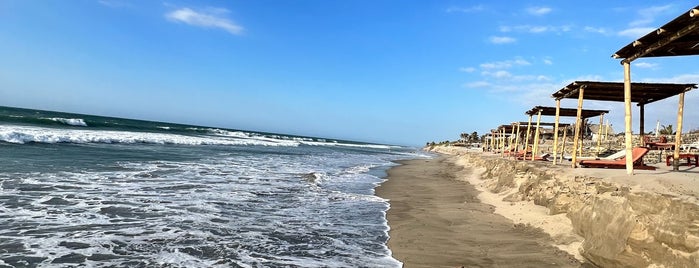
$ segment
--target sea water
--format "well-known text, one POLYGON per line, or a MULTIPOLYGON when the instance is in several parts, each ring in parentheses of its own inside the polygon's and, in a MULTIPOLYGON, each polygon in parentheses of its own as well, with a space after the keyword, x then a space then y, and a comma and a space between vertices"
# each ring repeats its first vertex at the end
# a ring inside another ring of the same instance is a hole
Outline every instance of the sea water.
POLYGON ((276 267, 300 266, 305 267, 397 267, 402 264, 393 258, 387 246, 386 201, 374 195, 374 190, 392 161, 426 156, 410 148, 327 139, 202 127, 94 116, 0 107, 0 266, 69 266, 276 267))

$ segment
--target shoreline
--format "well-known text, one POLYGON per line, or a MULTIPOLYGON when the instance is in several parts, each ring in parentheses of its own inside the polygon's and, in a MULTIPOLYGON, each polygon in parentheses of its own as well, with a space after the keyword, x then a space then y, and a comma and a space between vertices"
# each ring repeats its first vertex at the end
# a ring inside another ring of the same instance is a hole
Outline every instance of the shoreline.
POLYGON ((517 224, 501 215, 494 213, 496 208, 479 200, 480 192, 472 185, 462 179, 473 171, 457 164, 456 157, 440 155, 434 158, 398 161, 399 166, 394 166, 388 170, 386 180, 375 189, 376 196, 389 200, 389 208, 386 214, 389 227, 389 239, 387 244, 395 259, 399 260, 407 267, 515 266, 524 267, 580 267, 581 263, 573 256, 553 246, 553 240, 542 231, 525 224, 517 224))

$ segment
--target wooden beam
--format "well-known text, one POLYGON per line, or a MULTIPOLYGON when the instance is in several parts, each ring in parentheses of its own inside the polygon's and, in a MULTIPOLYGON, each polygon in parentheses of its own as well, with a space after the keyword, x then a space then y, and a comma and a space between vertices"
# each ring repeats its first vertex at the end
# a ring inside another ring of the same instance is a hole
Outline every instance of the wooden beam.
MULTIPOLYGON (((514 136, 513 138, 515 131, 514 126, 514 122, 512 125, 513 127, 511 131, 511 134, 509 138, 509 148, 510 152, 516 152, 516 149, 512 146, 514 141, 514 136)), ((510 153, 510 157, 511 156, 514 154, 510 153)))
POLYGON ((557 161, 558 140, 559 123, 560 115, 560 99, 556 99, 556 112, 555 117, 554 134, 553 163, 553 165, 556 165, 557 161))
POLYGON ((630 62, 623 62, 624 72, 624 95, 625 117, 625 146, 626 154, 625 158, 626 162, 626 170, 628 175, 633 175, 633 159, 632 155, 633 147, 632 125, 631 102, 631 79, 630 62))
POLYGON ((563 142, 561 150, 561 159, 563 159, 565 154, 565 150, 567 138, 567 130, 569 126, 565 126, 563 132, 564 130, 563 137, 563 142))
POLYGON ((535 128, 535 133, 534 142, 531 160, 533 161, 535 160, 535 156, 538 155, 539 136, 540 130, 540 124, 542 112, 541 109, 538 112, 536 130, 535 128))
POLYGON ((681 143, 683 122, 683 114, 684 104, 685 92, 679 94, 679 100, 677 116, 677 128, 675 136, 675 144, 673 162, 673 171, 679 171, 679 152, 681 143))
POLYGON ((577 155, 580 133, 581 129, 582 117, 581 119, 583 101, 584 91, 584 86, 579 88, 577 112, 576 121, 575 132, 573 144, 572 165, 573 169, 577 167, 577 155))

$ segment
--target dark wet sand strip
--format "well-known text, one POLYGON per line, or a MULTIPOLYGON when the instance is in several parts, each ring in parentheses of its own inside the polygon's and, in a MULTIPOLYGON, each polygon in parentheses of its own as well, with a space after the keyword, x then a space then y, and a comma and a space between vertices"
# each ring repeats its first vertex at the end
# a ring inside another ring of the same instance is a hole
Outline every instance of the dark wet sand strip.
POLYGON ((389 199, 391 207, 387 214, 388 223, 391 228, 388 244, 395 258, 403 262, 405 267, 579 267, 582 266, 574 257, 552 246, 550 237, 537 229, 521 225, 516 225, 510 220, 493 212, 493 207, 479 202, 477 198, 478 191, 471 185, 456 179, 466 172, 461 167, 454 165, 448 157, 444 156, 435 159, 402 161, 403 165, 392 168, 388 171, 388 180, 376 189, 376 195, 389 199))

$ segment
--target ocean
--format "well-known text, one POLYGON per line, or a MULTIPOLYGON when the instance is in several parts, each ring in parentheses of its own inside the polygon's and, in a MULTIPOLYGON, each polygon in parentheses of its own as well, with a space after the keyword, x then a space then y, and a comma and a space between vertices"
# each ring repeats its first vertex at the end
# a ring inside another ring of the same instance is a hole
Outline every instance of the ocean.
POLYGON ((386 245, 388 228, 385 217, 388 201, 374 195, 374 188, 384 180, 385 172, 396 160, 429 157, 413 148, 290 135, 266 133, 14 108, 0 107, 0 267, 88 266, 93 267, 400 267, 401 263, 393 258, 386 245))

